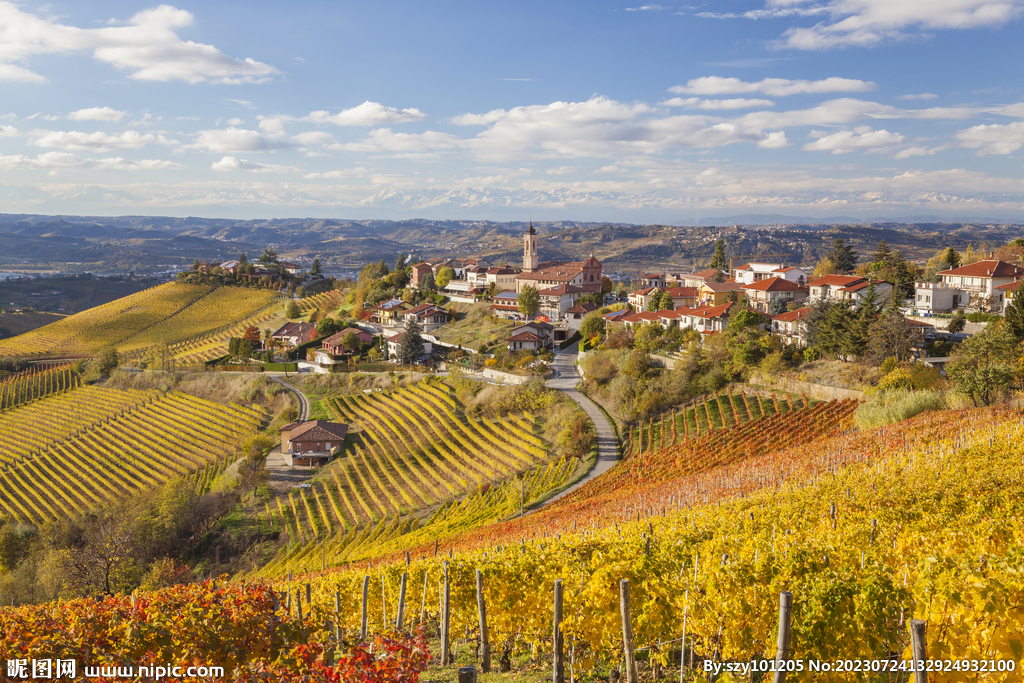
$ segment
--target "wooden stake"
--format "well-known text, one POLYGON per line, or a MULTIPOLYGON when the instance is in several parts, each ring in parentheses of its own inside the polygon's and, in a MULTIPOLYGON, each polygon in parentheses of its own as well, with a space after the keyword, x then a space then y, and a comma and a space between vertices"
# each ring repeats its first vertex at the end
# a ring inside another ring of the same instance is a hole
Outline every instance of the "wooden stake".
POLYGON ((685 658, 686 646, 687 625, 688 609, 688 603, 689 583, 688 581, 684 601, 684 614, 682 634, 682 642, 680 658, 680 664, 681 668, 680 673, 680 683, 684 683, 685 658))
POLYGON ((442 665, 449 665, 452 656, 450 650, 450 597, 449 564, 447 560, 444 563, 444 572, 443 583, 441 635, 442 643, 442 665))
POLYGON ((361 642, 365 642, 367 638, 368 626, 368 590, 370 578, 369 576, 364 576, 362 591, 361 631, 361 642))
POLYGON ((562 580, 554 580, 553 607, 553 668, 552 683, 564 683, 564 640, 561 628, 563 605, 563 591, 562 580))
POLYGON ((488 673, 491 671, 490 660, 490 648, 486 614, 486 609, 483 588, 483 580, 481 571, 477 568, 476 573, 477 603, 478 608, 480 639, 480 648, 481 668, 483 673, 488 673))
POLYGON ((407 586, 408 574, 404 572, 401 577, 400 588, 398 602, 396 622, 396 627, 399 631, 404 627, 405 606, 407 586))
POLYGON ((785 662, 790 660, 792 593, 784 590, 780 595, 779 620, 776 659, 776 668, 773 678, 773 683, 785 683, 787 674, 785 662))
POLYGON ((928 677, 926 667, 927 660, 926 649, 926 625, 924 621, 917 619, 911 619, 909 622, 909 629, 911 633, 912 647, 912 653, 914 661, 914 683, 928 683, 928 677))
POLYGON ((623 633, 626 683, 637 683, 638 679, 635 657, 632 626, 630 614, 629 591, 629 579, 621 579, 619 584, 620 590, 620 609, 622 620, 622 627, 623 633))
POLYGON ((419 622, 421 624, 423 624, 425 620, 425 605, 426 593, 428 585, 428 572, 424 569, 424 579, 423 588, 421 596, 421 606, 419 622))

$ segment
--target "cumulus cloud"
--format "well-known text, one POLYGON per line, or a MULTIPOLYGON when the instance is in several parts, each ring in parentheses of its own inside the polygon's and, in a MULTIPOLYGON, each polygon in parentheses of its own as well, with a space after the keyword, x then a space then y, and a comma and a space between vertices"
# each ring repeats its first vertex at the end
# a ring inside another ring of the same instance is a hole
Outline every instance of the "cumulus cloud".
POLYGON ((196 136, 196 140, 189 148, 218 153, 259 152, 272 150, 286 145, 287 143, 275 141, 257 131, 233 127, 226 129, 201 130, 196 136))
POLYGON ((1024 145, 1024 122, 1013 122, 1005 125, 991 124, 974 126, 956 133, 955 137, 963 147, 977 149, 978 156, 989 155, 1004 155, 1013 153, 1024 145))
POLYGON ((695 97, 687 98, 674 97, 659 103, 665 106, 674 106, 707 110, 730 110, 760 107, 767 107, 774 106, 775 102, 771 100, 738 98, 724 99, 703 99, 695 97))
POLYGON ((296 168, 282 165, 266 164, 239 159, 233 156, 225 156, 222 159, 211 164, 211 169, 217 171, 247 171, 257 173, 292 173, 298 170, 296 168))
POLYGON ((400 109, 383 105, 376 102, 367 101, 355 107, 343 110, 334 114, 324 110, 314 111, 302 120, 317 123, 328 123, 341 126, 372 126, 421 121, 428 118, 428 115, 415 108, 400 109))
MULTIPOLYGON (((777 43, 779 47, 806 50, 822 50, 852 46, 869 47, 885 42, 896 41, 935 30, 965 29, 1000 26, 1019 16, 1024 6, 1021 0, 945 0, 941 2, 922 2, 918 0, 832 0, 822 5, 829 18, 810 27, 794 27, 786 31, 777 43)), ((767 9, 806 7, 811 0, 768 0, 767 9)))
POLYGON ((631 7, 625 9, 629 12, 648 11, 661 11, 669 9, 668 7, 660 5, 653 4, 651 5, 645 5, 637 7, 631 7))
POLYGON ((306 145, 327 144, 334 141, 334 136, 324 131, 308 131, 291 136, 291 139, 302 145, 306 145))
POLYGON ((77 121, 83 121, 88 120, 118 122, 125 116, 125 112, 116 110, 108 106, 81 109, 67 115, 67 119, 77 121))
POLYGON ((64 152, 46 152, 33 157, 22 155, 0 156, 0 168, 10 170, 75 170, 86 169, 109 170, 178 170, 186 168, 174 162, 162 160, 147 160, 133 161, 119 157, 99 159, 91 159, 64 152))
POLYGON ((929 100, 938 98, 938 95, 931 93, 920 93, 918 94, 906 94, 899 97, 899 99, 904 100, 929 100))
POLYGON ((551 175, 562 175, 574 173, 580 171, 582 167, 574 166, 562 166, 558 167, 552 168, 546 170, 545 173, 551 175))
POLYGON ((56 148, 70 150, 82 150, 105 151, 113 149, 140 149, 155 141, 156 137, 151 134, 141 134, 133 129, 118 135, 101 132, 61 131, 40 130, 36 129, 29 134, 31 144, 35 146, 56 148))
POLYGON ((176 31, 192 24, 195 17, 189 12, 166 5, 140 11, 121 25, 84 29, 67 25, 23 11, 14 3, 3 1, 0 5, 0 80, 34 83, 47 82, 45 77, 17 64, 35 55, 91 52, 94 58, 127 72, 130 79, 146 81, 169 81, 235 83, 264 81, 280 73, 275 67, 249 58, 239 59, 228 56, 213 46, 180 39, 176 31))
POLYGON ((18 134, 17 128, 7 125, 0 125, 0 137, 14 136, 18 134))
POLYGON ((903 142, 905 138, 903 135, 885 130, 874 130, 866 126, 861 126, 851 130, 847 130, 830 133, 819 131, 812 131, 810 136, 817 139, 813 142, 806 144, 801 148, 805 151, 829 151, 833 154, 847 153, 859 150, 877 150, 890 148, 903 142))
POLYGON ((807 80, 793 80, 781 78, 767 78, 757 82, 745 82, 738 78, 728 78, 712 76, 692 79, 685 84, 669 87, 669 91, 674 93, 707 96, 713 96, 729 94, 752 94, 759 93, 774 97, 781 97, 802 94, 817 94, 843 92, 862 92, 875 90, 877 86, 874 82, 837 77, 831 77, 815 81, 807 80))
POLYGON ((934 147, 911 146, 896 153, 893 158, 898 159, 905 159, 917 156, 930 156, 935 154, 948 148, 945 144, 940 146, 934 147))

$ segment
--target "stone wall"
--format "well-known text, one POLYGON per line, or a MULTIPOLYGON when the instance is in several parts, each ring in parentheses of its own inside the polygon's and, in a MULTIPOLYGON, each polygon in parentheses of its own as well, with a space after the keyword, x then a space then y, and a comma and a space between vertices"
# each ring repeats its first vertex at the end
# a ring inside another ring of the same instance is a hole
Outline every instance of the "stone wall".
POLYGON ((822 400, 837 400, 850 398, 862 401, 867 399, 867 394, 863 391, 808 382, 794 379, 781 375, 774 377, 767 377, 758 372, 752 372, 748 383, 764 387, 770 390, 781 391, 799 395, 804 394, 811 398, 822 400))

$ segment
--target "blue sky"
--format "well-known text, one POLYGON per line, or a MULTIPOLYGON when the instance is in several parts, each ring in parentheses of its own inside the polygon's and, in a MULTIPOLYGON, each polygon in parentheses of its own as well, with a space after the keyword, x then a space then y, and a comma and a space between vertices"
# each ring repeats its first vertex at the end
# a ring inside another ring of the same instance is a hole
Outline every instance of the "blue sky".
POLYGON ((154 4, 117 2, 10 3, 0 0, 0 213, 191 215, 248 218, 295 216, 370 218, 568 219, 682 223, 701 217, 758 214, 876 218, 927 215, 1024 220, 1024 57, 1020 32, 1024 0, 766 0, 644 5, 621 2, 239 2, 154 4))

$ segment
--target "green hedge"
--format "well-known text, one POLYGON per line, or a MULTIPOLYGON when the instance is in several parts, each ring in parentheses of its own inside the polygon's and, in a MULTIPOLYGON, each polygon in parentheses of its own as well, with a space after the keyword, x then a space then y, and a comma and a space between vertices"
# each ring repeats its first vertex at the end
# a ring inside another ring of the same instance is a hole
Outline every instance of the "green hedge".
POLYGON ((560 350, 564 350, 575 343, 581 339, 580 331, 576 331, 573 335, 559 344, 560 350))
POLYGON ((298 364, 293 362, 294 363, 267 363, 263 364, 263 370, 273 372, 298 372, 298 364))

